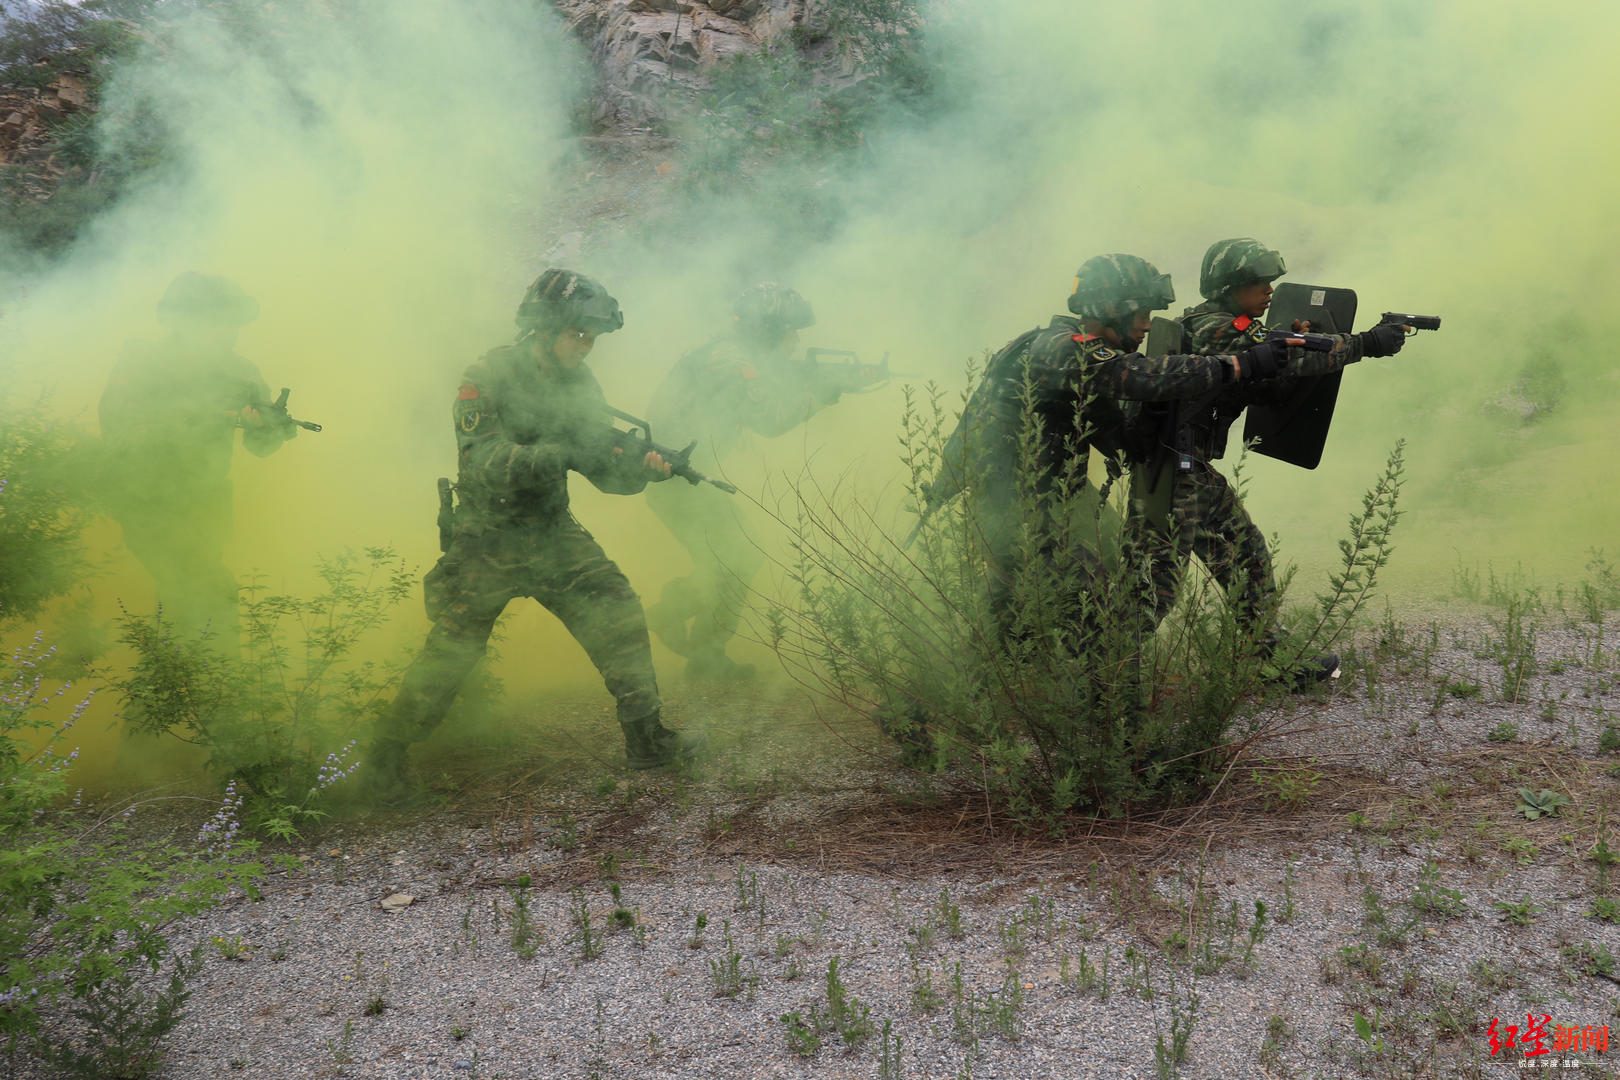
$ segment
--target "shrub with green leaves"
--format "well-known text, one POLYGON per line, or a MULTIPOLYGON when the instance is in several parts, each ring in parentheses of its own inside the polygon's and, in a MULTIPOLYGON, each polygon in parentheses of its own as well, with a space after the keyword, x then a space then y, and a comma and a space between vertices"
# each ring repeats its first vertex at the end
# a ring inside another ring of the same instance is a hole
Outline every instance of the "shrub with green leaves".
MULTIPOLYGON (((1181 800, 1199 793, 1223 769, 1237 742, 1255 730, 1239 721, 1273 676, 1262 645, 1239 624, 1236 602, 1201 577, 1185 580, 1175 609, 1154 633, 1142 613, 1149 573, 1142 547, 1125 528, 1123 481, 1106 499, 1071 460, 1054 476, 1040 466, 1040 419, 1027 392, 1011 513, 998 513, 975 490, 1002 491, 983 482, 924 518, 912 547, 898 541, 871 510, 874 501, 806 484, 798 488, 792 559, 784 567, 796 596, 768 611, 765 633, 785 665, 801 682, 847 708, 871 716, 900 743, 907 762, 984 793, 1024 826, 1058 830, 1071 810, 1117 815, 1130 807, 1181 800), (992 604, 987 585, 986 536, 1014 529, 1005 603, 992 604), (1094 552, 1108 570, 1095 582, 1072 560, 1047 555, 1078 544, 1094 552)), ((1398 445, 1340 545, 1343 558, 1307 625, 1275 651, 1278 665, 1329 647, 1367 600, 1389 555, 1402 469, 1398 445)), ((908 389, 901 438, 908 494, 920 507, 945 461, 949 414, 936 387, 924 400, 908 389)), ((948 463, 965 474, 967 461, 948 463)))
POLYGON ((65 802, 67 779, 79 751, 63 751, 63 740, 89 704, 88 694, 62 721, 52 721, 72 692, 68 685, 50 689, 42 672, 52 652, 36 638, 0 661, 0 764, 0 1002, 0 1035, 8 1053, 36 1056, 60 1076, 137 1078, 154 1074, 161 1062, 161 1041, 177 1022, 199 960, 174 948, 168 935, 175 921, 210 908, 232 891, 252 892, 262 868, 251 860, 253 845, 216 836, 214 850, 200 852, 136 835, 136 805, 96 818, 65 802), (151 977, 167 967, 168 978, 152 985, 151 977))
POLYGON ((325 814, 319 805, 327 789, 350 774, 358 763, 350 759, 359 719, 369 716, 394 679, 395 666, 359 656, 363 643, 386 622, 393 607, 416 588, 416 575, 389 549, 371 547, 358 559, 348 556, 321 561, 319 572, 325 590, 310 599, 268 594, 255 585, 247 590, 243 606, 244 649, 240 656, 226 655, 206 637, 181 638, 161 615, 123 615, 121 640, 136 653, 130 671, 109 681, 121 698, 123 719, 136 731, 148 735, 168 734, 208 749, 214 769, 243 793, 248 825, 286 839, 325 814))
POLYGON ((80 536, 85 524, 88 489, 88 460, 78 436, 65 423, 48 418, 46 400, 26 405, 0 404, 0 625, 34 617, 48 601, 65 594, 80 581, 87 568, 80 536))

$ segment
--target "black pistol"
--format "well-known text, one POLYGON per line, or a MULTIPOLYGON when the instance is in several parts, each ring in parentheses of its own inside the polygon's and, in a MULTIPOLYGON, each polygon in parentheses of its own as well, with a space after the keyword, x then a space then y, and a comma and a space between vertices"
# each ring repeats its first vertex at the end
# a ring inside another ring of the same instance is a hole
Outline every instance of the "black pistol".
POLYGON ((1282 341, 1290 339, 1303 339, 1304 343, 1302 347, 1308 350, 1326 352, 1331 351, 1338 343, 1338 338, 1332 335, 1274 329, 1267 329, 1266 334, 1266 341, 1282 341))
POLYGON ((1440 316, 1421 315, 1389 312, 1383 312, 1379 320, 1380 324, 1403 325, 1409 326, 1416 330, 1439 330, 1442 320, 1440 316))

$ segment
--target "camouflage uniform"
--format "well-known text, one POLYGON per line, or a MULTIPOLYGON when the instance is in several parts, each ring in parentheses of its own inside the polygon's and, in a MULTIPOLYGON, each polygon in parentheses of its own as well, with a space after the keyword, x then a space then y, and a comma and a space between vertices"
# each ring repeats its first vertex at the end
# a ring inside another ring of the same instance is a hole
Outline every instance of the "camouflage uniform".
MULTIPOLYGON (((625 576, 570 513, 567 474, 572 468, 608 494, 636 494, 654 477, 638 456, 616 450, 600 385, 582 362, 570 371, 556 365, 541 367, 531 339, 491 351, 466 371, 453 408, 459 462, 453 537, 444 557, 424 581, 428 615, 435 620, 423 650, 406 673, 392 709, 382 718, 373 752, 384 772, 398 773, 405 744, 424 738, 436 727, 484 650, 497 618, 511 599, 532 596, 560 619, 593 660, 615 702, 632 764, 641 768, 668 760, 667 732, 659 725, 660 701, 642 608, 625 576)), ((530 293, 553 279, 544 274, 530 293)))
MULTIPOLYGON (((753 287, 737 301, 738 327, 733 334, 714 340, 682 357, 654 393, 648 411, 653 430, 700 440, 692 461, 699 470, 719 476, 723 460, 745 450, 754 436, 777 437, 797 427, 840 396, 840 390, 819 380, 816 369, 783 333, 813 325, 811 307, 793 290, 769 284, 753 287)), ((672 580, 648 614, 654 631, 669 649, 690 659, 689 674, 718 677, 747 673, 746 666, 732 664, 724 651, 738 630, 749 584, 762 567, 765 559, 752 535, 746 503, 713 487, 682 484, 648 490, 648 505, 693 558, 693 574, 672 580)))
MULTIPOLYGON (((1329 374, 1362 357, 1356 338, 1339 334, 1340 342, 1330 353, 1290 348, 1285 377, 1264 383, 1233 385, 1183 408, 1178 418, 1191 467, 1176 474, 1172 510, 1178 566, 1195 554, 1224 590, 1239 589, 1239 616, 1252 634, 1269 636, 1277 587, 1267 544, 1228 482, 1212 463, 1224 455, 1231 425, 1248 405, 1285 400, 1295 391, 1289 379, 1329 374)), ((1202 287, 1215 297, 1186 310, 1181 318, 1187 347, 1193 352, 1206 355, 1239 353, 1265 341, 1267 329, 1260 320, 1232 313, 1236 305, 1225 282, 1241 275, 1245 260, 1267 251, 1252 241, 1224 241, 1212 247, 1205 259, 1202 287)), ((1161 618, 1173 604, 1176 580, 1161 564, 1156 579, 1156 605, 1161 618)), ((1258 275, 1248 280, 1270 280, 1258 275)))
MULTIPOLYGON (((1101 494, 1086 486, 1084 463, 1092 446, 1110 458, 1138 462, 1152 449, 1134 419, 1133 403, 1178 400, 1212 392, 1230 378, 1231 364, 1222 357, 1180 356, 1149 357, 1109 346, 1102 338, 1087 333, 1081 318, 1059 315, 1022 348, 1003 348, 970 403, 968 425, 979 428, 983 448, 979 496, 994 605, 1005 621, 1019 530, 1016 474, 1027 384, 1033 417, 1040 421, 1035 494, 1047 494, 1062 474, 1067 461, 1078 458, 1080 490, 1070 492, 1082 505, 1101 494)), ((1154 558, 1153 548, 1139 544, 1138 529, 1129 529, 1103 506, 1097 506, 1096 524, 1069 531, 1071 543, 1062 551, 1049 539, 1039 547, 1041 559, 1076 569, 1091 596, 1115 595, 1132 606, 1110 618, 1138 622, 1144 630, 1152 603, 1132 590, 1103 590, 1104 554, 1112 548, 1118 570, 1150 580, 1140 560, 1154 558)), ((1070 302, 1092 319, 1111 319, 1157 301, 1158 297, 1133 297, 1116 311, 1070 302)), ((1158 272, 1130 256, 1100 256, 1126 266, 1135 275, 1158 272)))
POLYGON ((268 456, 297 433, 291 425, 241 426, 240 411, 247 406, 269 404, 272 395, 256 367, 229 348, 236 328, 257 316, 258 305, 229 280, 190 273, 175 279, 159 307, 159 317, 176 331, 160 343, 128 342, 98 406, 105 461, 102 478, 107 509, 120 524, 125 544, 154 578, 157 599, 173 624, 188 634, 209 627, 217 642, 232 650, 237 644, 237 581, 222 559, 233 530, 232 486, 229 473, 237 428, 242 426, 244 448, 259 457, 268 456), (190 338, 200 328, 213 330, 213 339, 199 343, 190 338))

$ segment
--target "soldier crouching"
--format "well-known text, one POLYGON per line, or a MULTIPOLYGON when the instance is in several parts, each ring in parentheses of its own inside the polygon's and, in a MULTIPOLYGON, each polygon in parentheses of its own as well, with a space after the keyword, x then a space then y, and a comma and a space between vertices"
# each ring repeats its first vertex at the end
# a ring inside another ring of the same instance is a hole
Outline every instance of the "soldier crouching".
POLYGON ((597 336, 624 325, 618 303, 594 280, 567 270, 548 269, 531 285, 518 310, 519 337, 516 344, 495 349, 467 369, 453 408, 459 465, 454 518, 446 554, 423 581, 429 617, 435 621, 423 650, 406 672, 398 696, 380 721, 368 758, 379 790, 402 787, 406 747, 436 729, 468 674, 482 656, 493 627, 509 600, 532 596, 559 618, 585 649, 615 700, 631 768, 668 765, 690 754, 695 741, 661 726, 661 706, 642 606, 628 580, 569 511, 567 472, 577 471, 610 494, 637 494, 651 481, 667 480, 671 466, 655 452, 627 456, 615 445, 601 388, 584 362, 597 336))

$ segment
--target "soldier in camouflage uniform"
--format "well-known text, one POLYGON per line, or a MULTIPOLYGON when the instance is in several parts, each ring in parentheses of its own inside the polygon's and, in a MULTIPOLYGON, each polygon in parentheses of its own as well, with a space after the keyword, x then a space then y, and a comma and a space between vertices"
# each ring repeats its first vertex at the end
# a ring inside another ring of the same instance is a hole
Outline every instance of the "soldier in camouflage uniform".
MULTIPOLYGON (((1364 357, 1392 356, 1404 343, 1403 327, 1380 325, 1359 334, 1339 336, 1339 343, 1329 352, 1290 349, 1280 379, 1262 386, 1232 386, 1183 408, 1178 418, 1182 453, 1191 466, 1178 472, 1174 488, 1172 519, 1180 564, 1196 553, 1222 588, 1240 591, 1239 617, 1269 652, 1279 637, 1274 625, 1276 584, 1268 549, 1263 536, 1224 477, 1212 465, 1224 454, 1230 426, 1249 404, 1285 399, 1292 391, 1291 378, 1326 375, 1364 357)), ((1199 354, 1227 354, 1263 343, 1268 329, 1261 320, 1270 302, 1274 281, 1286 272, 1283 256, 1250 238, 1236 238, 1212 244, 1203 258, 1199 283, 1204 302, 1185 311, 1181 319, 1189 349, 1199 354)), ((1304 674, 1325 678, 1337 671, 1339 659, 1331 654, 1306 662, 1304 674)), ((1161 616, 1173 602, 1174 575, 1158 576, 1158 608, 1161 616)), ((1310 330, 1306 324, 1291 329, 1310 330)))
MULTIPOLYGON (((735 302, 733 330, 682 357, 652 395, 648 418, 654 430, 689 432, 700 439, 692 461, 701 471, 715 473, 724 458, 745 450, 754 436, 775 437, 787 433, 839 398, 844 388, 823 375, 798 347, 800 331, 814 324, 813 308, 795 289, 764 282, 745 291, 735 302)), ((648 505, 688 551, 694 563, 693 574, 671 581, 648 614, 650 626, 667 648, 688 659, 688 677, 731 681, 752 676, 753 667, 732 661, 725 649, 738 630, 747 589, 765 561, 746 521, 746 504, 711 486, 670 485, 648 491, 648 505)))
MULTIPOLYGON (((1226 385, 1275 375, 1286 347, 1262 341, 1245 345, 1236 355, 1146 357, 1137 351, 1151 324, 1152 314, 1175 300, 1169 277, 1138 256, 1118 254, 1093 257, 1080 267, 1068 306, 1073 315, 1056 315, 1046 328, 1027 333, 997 353, 970 402, 962 426, 983 450, 966 468, 974 474, 991 572, 992 597, 1005 623, 1019 524, 1018 460, 1026 397, 1033 420, 1039 420, 1035 495, 1050 492, 1070 461, 1077 461, 1079 488, 1070 495, 1085 498, 1085 461, 1092 446, 1113 460, 1135 465, 1152 453, 1151 438, 1138 431, 1130 403, 1182 400, 1208 394, 1226 385)), ((1056 565, 1077 567, 1093 598, 1109 594, 1126 601, 1132 608, 1109 617, 1138 622, 1144 630, 1152 603, 1144 596, 1102 588, 1101 535, 1083 535, 1071 550, 1056 550, 1048 541, 1040 556, 1056 565)), ((1138 573, 1145 552, 1128 544, 1125 572, 1138 573)), ((948 463, 961 454, 955 437, 944 453, 948 463)), ((935 486, 929 501, 953 493, 935 486)), ((1076 597, 1076 613, 1085 602, 1076 597)))
POLYGON ((400 786, 407 744, 425 737, 438 725, 467 675, 481 657, 496 621, 510 600, 531 596, 560 618, 588 654, 615 700, 631 768, 647 768, 670 764, 690 751, 692 743, 661 725, 661 707, 642 608, 626 578, 569 511, 567 471, 579 471, 604 492, 628 495, 670 475, 670 465, 654 452, 624 454, 613 437, 602 390, 584 362, 597 337, 624 324, 618 304, 596 281, 568 270, 548 269, 531 285, 517 312, 518 342, 492 350, 466 370, 452 410, 459 460, 453 532, 447 552, 424 581, 428 615, 435 621, 423 650, 404 676, 400 692, 380 723, 369 756, 379 789, 400 786))
POLYGON ((259 305, 231 280, 187 271, 171 282, 157 308, 158 319, 171 334, 157 343, 130 341, 114 369, 98 406, 105 457, 103 481, 109 512, 121 525, 125 544, 154 578, 156 595, 168 620, 188 635, 207 628, 228 652, 237 649, 237 582, 222 558, 233 531, 232 487, 229 473, 236 429, 243 430, 242 446, 259 457, 269 456, 298 430, 263 408, 271 402, 269 388, 254 365, 233 351, 240 328, 258 317, 259 305))

